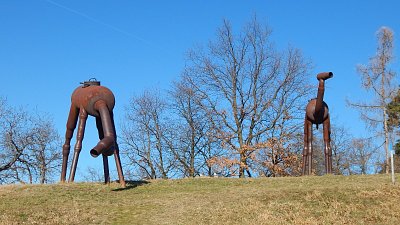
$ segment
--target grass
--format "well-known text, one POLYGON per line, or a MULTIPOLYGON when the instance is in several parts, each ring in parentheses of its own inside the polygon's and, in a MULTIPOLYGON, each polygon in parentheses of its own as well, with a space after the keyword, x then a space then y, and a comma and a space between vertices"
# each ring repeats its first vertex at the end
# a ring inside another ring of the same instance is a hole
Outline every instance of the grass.
POLYGON ((371 175, 367 176, 338 176, 241 179, 215 178, 182 179, 178 180, 160 180, 149 182, 129 182, 127 188, 121 189, 119 184, 113 183, 109 185, 94 183, 61 184, 45 185, 12 185, 0 186, 0 224, 400 224, 400 185, 391 185, 389 175, 371 175))

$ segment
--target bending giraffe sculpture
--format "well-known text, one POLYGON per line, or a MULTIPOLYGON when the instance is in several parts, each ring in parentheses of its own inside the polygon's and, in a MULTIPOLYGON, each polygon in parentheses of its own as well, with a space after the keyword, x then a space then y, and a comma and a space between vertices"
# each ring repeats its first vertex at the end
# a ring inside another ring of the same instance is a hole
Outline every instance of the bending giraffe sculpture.
POLYGON ((330 136, 331 130, 330 123, 330 119, 328 105, 323 101, 325 80, 333 77, 333 72, 324 72, 317 75, 317 79, 319 82, 317 98, 311 99, 308 104, 306 108, 306 112, 304 126, 304 145, 303 156, 302 175, 308 175, 312 174, 312 161, 313 149, 312 144, 313 134, 312 125, 316 123, 317 130, 319 124, 323 124, 324 151, 325 155, 325 170, 327 174, 332 174, 332 152, 330 144, 331 141, 330 136))
POLYGON ((123 175, 123 173, 119 153, 119 149, 116 140, 116 134, 113 115, 113 110, 115 103, 115 99, 113 93, 107 88, 103 86, 100 86, 100 81, 93 79, 91 79, 82 83, 83 85, 76 88, 71 97, 71 105, 66 128, 65 141, 62 152, 63 156, 61 178, 61 182, 65 182, 66 176, 68 158, 70 151, 70 142, 79 117, 79 122, 76 136, 77 140, 74 149, 74 153, 68 182, 73 182, 74 180, 79 155, 82 148, 82 141, 84 137, 85 127, 88 115, 94 116, 96 119, 96 124, 100 141, 98 143, 90 152, 91 156, 96 157, 102 154, 103 160, 105 183, 110 183, 108 160, 108 156, 114 155, 120 184, 125 188, 126 184, 123 175))

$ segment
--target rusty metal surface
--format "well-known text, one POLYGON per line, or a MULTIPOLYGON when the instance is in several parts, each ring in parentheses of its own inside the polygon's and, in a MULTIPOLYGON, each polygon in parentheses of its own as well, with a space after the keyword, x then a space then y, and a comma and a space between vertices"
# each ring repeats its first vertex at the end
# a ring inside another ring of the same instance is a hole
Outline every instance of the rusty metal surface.
POLYGON ((317 79, 319 83, 318 87, 317 98, 311 99, 306 107, 306 112, 304 126, 304 147, 303 151, 302 172, 303 175, 312 175, 312 166, 313 146, 312 148, 313 134, 312 125, 315 124, 317 128, 321 123, 323 126, 324 152, 325 156, 325 171, 328 175, 332 173, 332 152, 330 144, 331 140, 330 136, 331 132, 329 110, 328 105, 323 101, 325 89, 325 80, 329 79, 333 77, 333 72, 325 72, 317 74, 317 79))
POLYGON ((61 175, 61 182, 65 182, 67 168, 68 158, 70 151, 70 143, 73 136, 73 133, 78 123, 76 138, 76 143, 74 147, 74 153, 69 178, 69 182, 73 182, 82 145, 87 118, 89 115, 96 118, 96 126, 98 130, 98 134, 100 140, 97 145, 90 150, 90 154, 94 157, 98 157, 101 153, 103 157, 103 161, 105 180, 106 183, 110 182, 108 162, 108 156, 114 155, 120 183, 124 188, 126 184, 124 180, 119 154, 119 150, 116 138, 116 134, 114 121, 113 110, 115 103, 115 98, 112 92, 108 88, 101 86, 99 81, 91 79, 91 80, 81 83, 82 85, 75 89, 71 97, 71 105, 66 127, 65 142, 63 146, 63 159, 61 175))

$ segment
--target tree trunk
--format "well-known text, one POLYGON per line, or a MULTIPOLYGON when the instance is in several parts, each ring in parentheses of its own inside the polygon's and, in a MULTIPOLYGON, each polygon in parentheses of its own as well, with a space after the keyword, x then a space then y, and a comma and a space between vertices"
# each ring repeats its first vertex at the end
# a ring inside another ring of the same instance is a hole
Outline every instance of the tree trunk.
POLYGON ((47 168, 46 170, 46 165, 44 161, 41 162, 40 175, 40 184, 44 184, 46 180, 46 172, 47 168))
POLYGON ((157 177, 156 178, 156 173, 153 162, 152 163, 151 150, 151 140, 149 131, 147 131, 147 150, 146 155, 147 159, 147 163, 150 169, 151 173, 151 179, 156 179, 157 177))
POLYGON ((46 169, 47 171, 46 164, 45 149, 44 145, 40 150, 40 184, 44 184, 46 179, 46 169))
POLYGON ((381 86, 381 106, 383 106, 383 115, 384 135, 384 139, 385 159, 386 162, 385 165, 385 173, 388 174, 389 172, 390 163, 388 145, 388 138, 389 133, 388 131, 387 116, 387 112, 385 98, 385 64, 384 59, 382 62, 381 60, 382 67, 381 86))
POLYGON ((191 177, 195 177, 195 149, 196 145, 195 140, 195 128, 193 126, 193 121, 191 121, 191 141, 190 158, 189 175, 191 177))
POLYGON ((246 158, 245 153, 241 152, 243 153, 240 153, 240 163, 239 174, 239 178, 245 178, 245 172, 246 158))
POLYGON ((383 108, 383 112, 384 130, 384 134, 385 138, 384 145, 386 158, 385 173, 388 174, 389 172, 390 163, 389 154, 389 134, 387 120, 387 114, 386 107, 383 108))

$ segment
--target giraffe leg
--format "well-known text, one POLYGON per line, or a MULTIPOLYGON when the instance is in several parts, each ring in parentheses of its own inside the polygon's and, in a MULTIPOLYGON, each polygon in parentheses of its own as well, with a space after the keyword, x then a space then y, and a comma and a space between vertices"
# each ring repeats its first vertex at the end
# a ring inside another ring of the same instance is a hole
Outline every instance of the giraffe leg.
POLYGON ((99 112, 100 116, 100 121, 103 129, 102 129, 104 137, 100 140, 96 146, 90 151, 90 154, 94 157, 98 157, 100 154, 104 154, 108 156, 112 155, 114 153, 110 150, 113 150, 112 146, 114 145, 115 140, 114 133, 110 116, 110 112, 104 100, 100 100, 95 103, 95 109, 99 112))
POLYGON ((308 147, 308 129, 307 127, 308 123, 307 116, 305 117, 304 126, 304 145, 302 159, 302 175, 306 175, 308 165, 307 161, 308 147))
POLYGON ((109 167, 108 160, 108 156, 107 156, 103 154, 102 153, 103 161, 104 176, 104 180, 105 184, 109 184, 110 182, 109 167))
POLYGON ((124 179, 122 167, 119 152, 119 147, 117 143, 117 138, 116 131, 115 127, 114 118, 113 112, 111 112, 111 119, 114 132, 115 140, 114 147, 115 149, 114 154, 116 165, 117 170, 119 178, 119 181, 122 186, 122 187, 126 187, 126 183, 124 179))
POLYGON ((324 144, 325 162, 325 166, 326 174, 331 174, 332 172, 332 153, 331 144, 330 146, 331 139, 330 135, 331 133, 330 116, 328 115, 327 119, 324 121, 323 126, 323 130, 324 144))
MULTIPOLYGON (((104 178, 105 184, 110 183, 109 168, 108 161, 108 157, 106 155, 102 154, 103 160, 103 164, 104 178)), ((96 125, 98 132, 100 141, 101 140, 105 137, 104 136, 103 127, 101 122, 101 118, 97 117, 96 118, 96 125)))
POLYGON ((80 152, 82 148, 82 141, 84 137, 85 128, 88 115, 85 109, 81 108, 79 114, 79 121, 77 135, 77 141, 74 148, 74 154, 69 178, 69 182, 74 182, 75 172, 76 172, 77 164, 80 152))
MULTIPOLYGON (((110 171, 108 165, 108 158, 106 155, 102 154, 103 158, 103 163, 104 179, 104 183, 108 184, 109 182, 110 184, 110 171)), ((104 137, 103 124, 101 123, 101 119, 100 117, 96 117, 96 124, 97 130, 99 134, 99 138, 101 141, 104 137)))
POLYGON ((308 142, 307 140, 308 148, 307 158, 308 168, 307 175, 311 175, 312 173, 312 165, 313 151, 312 140, 313 142, 313 137, 312 122, 310 121, 308 121, 307 126, 307 136, 308 142))
POLYGON ((65 142, 63 146, 62 155, 62 168, 60 181, 65 183, 66 177, 67 167, 69 152, 70 154, 70 142, 73 136, 73 133, 76 127, 77 119, 78 119, 79 109, 74 106, 71 104, 70 110, 66 126, 65 142))

